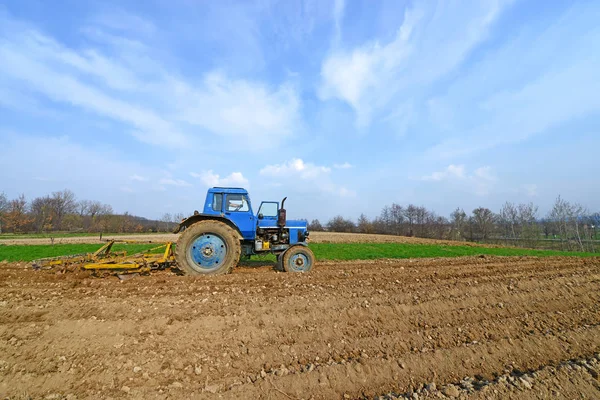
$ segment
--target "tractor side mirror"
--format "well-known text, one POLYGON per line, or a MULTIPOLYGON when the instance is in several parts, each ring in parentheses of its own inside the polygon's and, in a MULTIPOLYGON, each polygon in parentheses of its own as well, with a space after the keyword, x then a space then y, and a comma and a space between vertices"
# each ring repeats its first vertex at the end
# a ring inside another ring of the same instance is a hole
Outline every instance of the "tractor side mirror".
POLYGON ((263 219, 264 217, 265 216, 261 213, 258 214, 258 219, 263 219))

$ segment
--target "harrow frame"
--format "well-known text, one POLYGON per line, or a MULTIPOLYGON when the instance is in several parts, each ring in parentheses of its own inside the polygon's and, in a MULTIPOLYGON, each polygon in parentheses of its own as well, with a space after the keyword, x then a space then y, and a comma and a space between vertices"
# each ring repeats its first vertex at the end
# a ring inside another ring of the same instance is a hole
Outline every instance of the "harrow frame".
MULTIPOLYGON (((111 252, 112 247, 117 240, 110 240, 95 252, 82 254, 39 259, 32 262, 32 267, 37 270, 46 269, 60 269, 61 272, 80 270, 86 270, 94 272, 110 272, 120 274, 148 273, 154 270, 160 270, 169 268, 176 265, 172 242, 167 242, 143 252, 141 252, 128 256, 126 251, 115 252, 111 252), (163 248, 165 250, 161 253, 151 253, 163 248)), ((117 241, 121 243, 146 243, 139 241, 117 241)))

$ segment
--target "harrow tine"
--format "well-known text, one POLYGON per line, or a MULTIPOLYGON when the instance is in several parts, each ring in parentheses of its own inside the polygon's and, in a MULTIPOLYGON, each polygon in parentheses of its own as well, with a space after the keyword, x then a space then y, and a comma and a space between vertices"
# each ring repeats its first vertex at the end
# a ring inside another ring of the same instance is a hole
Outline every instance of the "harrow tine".
POLYGON ((110 252, 116 240, 111 240, 93 253, 89 253, 69 256, 46 258, 33 261, 32 266, 35 270, 50 269, 60 267, 62 272, 73 270, 86 270, 95 272, 107 272, 119 275, 142 274, 150 273, 151 271, 165 269, 173 266, 176 264, 173 252, 173 244, 170 242, 165 243, 144 252, 140 252, 130 256, 127 256, 126 252, 110 252), (162 253, 158 254, 152 253, 163 248, 166 250, 162 253))

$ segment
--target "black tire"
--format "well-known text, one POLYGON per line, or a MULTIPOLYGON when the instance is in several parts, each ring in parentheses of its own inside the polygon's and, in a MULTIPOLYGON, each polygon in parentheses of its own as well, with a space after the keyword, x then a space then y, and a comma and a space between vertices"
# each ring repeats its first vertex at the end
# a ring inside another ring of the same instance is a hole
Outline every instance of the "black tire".
POLYGON ((184 230, 181 234, 176 245, 175 254, 179 269, 186 275, 217 275, 230 273, 240 260, 241 247, 237 232, 223 222, 212 220, 204 220, 195 223, 184 230))
POLYGON ((283 269, 287 272, 309 272, 313 267, 315 263, 315 258, 313 253, 308 247, 304 246, 297 245, 292 247, 285 251, 282 258, 283 269))
POLYGON ((283 267, 283 256, 284 252, 277 254, 277 260, 275 268, 276 270, 281 272, 285 272, 284 268, 283 267))

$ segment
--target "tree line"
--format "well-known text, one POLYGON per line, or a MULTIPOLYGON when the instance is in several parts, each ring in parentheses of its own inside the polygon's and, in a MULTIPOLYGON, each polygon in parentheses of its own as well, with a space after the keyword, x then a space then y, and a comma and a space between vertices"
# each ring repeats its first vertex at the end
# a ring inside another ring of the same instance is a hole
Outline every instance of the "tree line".
POLYGON ((171 231, 182 218, 184 214, 166 214, 158 221, 132 215, 126 212, 122 214, 116 214, 111 206, 98 201, 88 200, 78 200, 72 191, 66 189, 28 201, 25 196, 21 195, 14 199, 8 199, 4 193, 0 193, 0 233, 6 232, 15 233, 38 233, 64 231, 99 232, 121 232, 125 233, 144 232, 171 231))
MULTIPOLYGON (((424 207, 411 204, 406 206, 395 203, 383 207, 379 216, 371 220, 363 214, 355 221, 339 216, 332 217, 324 226, 316 219, 309 223, 309 231, 324 231, 386 234, 440 239, 494 242, 540 247, 538 241, 547 240, 546 247, 568 250, 595 251, 600 250, 600 216, 599 212, 592 213, 585 206, 565 200, 560 195, 547 215, 541 216, 537 205, 530 203, 515 204, 507 201, 497 213, 485 207, 474 208, 469 215, 461 208, 455 209, 448 218, 424 207)), ((116 215, 110 205, 90 200, 78 200, 72 191, 65 189, 28 201, 24 195, 9 200, 4 193, 0 193, 0 232, 21 233, 39 233, 63 231, 74 232, 147 232, 172 231, 185 215, 181 213, 174 214, 166 213, 157 221, 125 213, 116 215)))
POLYGON ((540 215, 538 206, 532 203, 515 204, 507 201, 497 213, 485 207, 474 208, 469 215, 461 208, 455 209, 448 218, 423 207, 410 204, 406 206, 394 203, 383 208, 379 216, 371 220, 362 213, 356 222, 337 215, 323 225, 317 218, 309 223, 309 230, 322 231, 387 234, 437 239, 476 241, 492 243, 497 242, 538 247, 535 242, 547 241, 546 248, 558 248, 566 250, 598 251, 599 245, 593 241, 599 239, 600 231, 600 212, 592 213, 581 204, 571 203, 559 196, 550 211, 544 216, 540 215))

